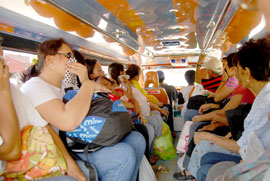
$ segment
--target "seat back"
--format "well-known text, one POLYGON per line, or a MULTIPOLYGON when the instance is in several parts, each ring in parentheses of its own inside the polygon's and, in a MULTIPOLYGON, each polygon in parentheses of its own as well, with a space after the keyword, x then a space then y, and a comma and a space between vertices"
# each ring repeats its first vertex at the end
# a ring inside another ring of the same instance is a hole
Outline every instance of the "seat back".
POLYGON ((145 74, 145 77, 144 88, 147 92, 147 94, 152 95, 153 95, 161 102, 165 104, 169 104, 169 101, 168 96, 165 89, 161 87, 159 87, 159 81, 157 72, 151 71, 150 71, 145 74), (153 84, 153 87, 149 87, 150 84, 153 84))
POLYGON ((157 72, 151 71, 150 71, 146 73, 144 79, 145 77, 144 86, 145 88, 149 87, 150 84, 153 84, 153 87, 158 88, 159 86, 159 81, 157 72))

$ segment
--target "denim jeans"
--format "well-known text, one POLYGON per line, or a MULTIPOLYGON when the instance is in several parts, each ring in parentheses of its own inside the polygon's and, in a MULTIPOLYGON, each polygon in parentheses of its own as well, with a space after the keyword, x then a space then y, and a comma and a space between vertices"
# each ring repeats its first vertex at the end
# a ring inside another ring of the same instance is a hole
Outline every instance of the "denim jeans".
POLYGON ((207 140, 203 140, 198 143, 197 144, 194 149, 192 153, 188 167, 189 172, 195 177, 197 177, 197 172, 200 167, 200 162, 202 157, 206 154, 210 152, 214 152, 223 153, 231 155, 235 155, 239 156, 239 154, 233 152, 225 149, 221 147, 214 143, 207 140))
POLYGON ((192 121, 192 118, 197 115, 199 115, 199 111, 194 109, 187 109, 184 115, 184 120, 187 121, 192 121))
MULTIPOLYGON (((120 142, 113 146, 105 147, 95 152, 89 153, 88 156, 89 161, 94 165, 98 173, 99 180, 106 181, 129 181, 127 180, 135 181, 137 177, 138 172, 141 161, 144 154, 146 145, 144 137, 137 131, 133 131, 128 135, 120 142)), ((83 162, 77 162, 80 168, 85 175, 89 178, 89 173, 88 169, 84 166, 83 162)), ((84 158, 84 153, 77 153, 83 160, 84 158)))
POLYGON ((206 178, 207 174, 209 170, 214 164, 225 161, 232 161, 236 163, 239 163, 241 159, 241 157, 237 155, 232 155, 223 153, 213 152, 208 152, 210 153, 206 153, 201 159, 200 163, 200 167, 197 172, 197 181, 204 181, 206 178))

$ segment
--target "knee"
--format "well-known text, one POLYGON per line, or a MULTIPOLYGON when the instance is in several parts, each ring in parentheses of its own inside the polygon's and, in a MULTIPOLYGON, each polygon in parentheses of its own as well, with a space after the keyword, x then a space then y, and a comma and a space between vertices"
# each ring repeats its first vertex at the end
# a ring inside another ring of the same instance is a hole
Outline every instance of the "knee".
POLYGON ((198 170, 196 174, 196 177, 197 181, 204 181, 206 178, 207 174, 209 170, 212 166, 211 164, 204 164, 206 165, 202 165, 198 170))
POLYGON ((147 127, 148 135, 150 140, 152 140, 153 139, 155 135, 155 131, 152 125, 148 124, 147 127))
POLYGON ((210 153, 207 153, 204 155, 203 156, 201 159, 200 163, 201 165, 208 164, 212 162, 213 154, 212 156, 213 152, 208 152, 210 153))
POLYGON ((116 162, 120 162, 121 167, 125 167, 126 166, 130 167, 134 167, 136 163, 136 155, 135 151, 133 147, 126 143, 119 143, 117 144, 117 148, 118 154, 116 155, 112 155, 113 157, 115 156, 119 157, 117 159, 116 157, 114 158, 118 161, 116 162))
POLYGON ((135 143, 140 147, 142 148, 143 151, 143 153, 146 147, 146 143, 144 138, 141 133, 137 132, 132 132, 133 135, 134 133, 134 139, 135 137, 134 142, 135 143))

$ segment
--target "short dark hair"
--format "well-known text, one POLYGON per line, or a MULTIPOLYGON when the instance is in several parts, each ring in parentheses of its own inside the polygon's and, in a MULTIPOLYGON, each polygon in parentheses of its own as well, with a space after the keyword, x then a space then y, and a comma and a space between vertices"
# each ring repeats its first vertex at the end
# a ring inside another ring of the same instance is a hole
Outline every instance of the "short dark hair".
POLYGON ((79 51, 75 50, 73 50, 73 52, 74 56, 78 63, 82 63, 81 64, 85 65, 85 61, 84 57, 79 51))
POLYGON ((195 71, 193 70, 189 70, 185 72, 185 78, 189 85, 193 85, 195 81, 195 71))
POLYGON ((123 73, 124 69, 124 66, 121 64, 117 63, 114 63, 110 64, 108 68, 108 72, 111 78, 119 85, 118 77, 119 77, 121 70, 123 73))
POLYGON ((232 53, 228 55, 227 58, 226 57, 228 67, 230 68, 236 65, 236 53, 232 53))
POLYGON ((85 64, 87 68, 88 74, 89 79, 92 80, 90 76, 90 74, 93 74, 94 69, 97 62, 97 60, 95 59, 85 59, 85 64))
POLYGON ((237 62, 244 70, 246 67, 250 69, 251 74, 254 79, 258 81, 269 81, 270 79, 270 40, 266 39, 267 38, 264 38, 256 40, 251 40, 245 43, 239 50, 236 54, 237 58, 237 62))
POLYGON ((158 78, 160 83, 164 83, 163 82, 165 78, 163 71, 159 70, 158 72, 157 70, 158 78))
POLYGON ((126 74, 130 76, 129 80, 130 78, 130 80, 137 76, 138 74, 139 76, 140 71, 140 67, 138 65, 134 64, 130 64, 128 67, 127 71, 126 69, 126 74))

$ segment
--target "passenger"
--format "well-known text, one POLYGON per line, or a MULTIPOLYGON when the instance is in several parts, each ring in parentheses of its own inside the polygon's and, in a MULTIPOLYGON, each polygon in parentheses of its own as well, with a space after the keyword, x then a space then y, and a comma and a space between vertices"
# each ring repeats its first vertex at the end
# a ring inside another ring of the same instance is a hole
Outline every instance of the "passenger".
MULTIPOLYGON (((89 80, 87 69, 84 65, 73 62, 67 64, 68 60, 73 56, 69 45, 63 39, 58 39, 54 40, 49 40, 42 43, 39 48, 38 55, 38 64, 32 67, 33 71, 30 72, 38 72, 38 77, 34 77, 24 84, 22 88, 23 92, 27 95, 37 110, 46 121, 58 129, 64 131, 70 131, 76 129, 81 123, 90 109, 92 97, 94 91, 107 91, 107 89, 101 85, 89 80), (78 76, 82 85, 77 95, 66 104, 63 103, 60 94, 60 87, 63 79, 64 79, 66 70, 78 76)), ((140 163, 142 159, 145 148, 145 142, 141 134, 136 132, 132 132, 119 143, 113 146, 106 147, 88 154, 89 161, 96 167, 98 174, 99 180, 136 180, 137 175, 140 163)), ((88 170, 84 167, 80 167, 89 180, 88 170)), ((85 160, 83 153, 77 153, 81 158, 85 160)), ((96 66, 100 65, 96 61, 96 66)))
MULTIPOLYGON (((147 120, 150 125, 154 128, 155 132, 155 136, 160 137, 162 134, 162 120, 160 112, 156 110, 152 110, 151 112, 151 105, 152 104, 148 105, 147 99, 140 90, 138 90, 133 84, 132 86, 132 94, 133 96, 137 101, 140 105, 142 112, 142 113, 147 120)), ((126 74, 129 76, 129 80, 130 82, 134 81, 138 81, 139 77, 140 70, 138 66, 134 65, 132 65, 126 70, 126 74)), ((151 143, 150 156, 153 153, 154 141, 151 143)), ((150 163, 154 163, 157 158, 153 156, 150 162, 150 163)))
POLYGON ((195 80, 197 84, 202 84, 205 90, 208 90, 214 93, 215 93, 221 82, 222 78, 222 62, 216 58, 214 57, 206 57, 205 61, 206 60, 209 59, 202 65, 207 68, 209 79, 202 79, 201 77, 201 73, 200 69, 202 64, 202 61, 205 57, 205 55, 202 55, 199 59, 197 65, 195 80))
MULTIPOLYGON (((240 94, 246 92, 240 92, 238 91, 242 89, 242 85, 238 86, 238 81, 235 76, 235 66, 234 59, 235 53, 232 54, 231 54, 226 58, 227 62, 223 76, 224 77, 222 78, 227 77, 228 80, 224 82, 222 81, 219 88, 218 89, 215 95, 215 99, 219 99, 220 97, 225 98, 223 97, 228 97, 232 98, 221 110, 218 104, 205 104, 200 107, 199 112, 201 115, 194 116, 192 119, 193 122, 210 121, 218 114, 224 114, 225 116, 225 111, 228 110, 234 109, 240 105, 242 101, 243 95, 240 94), (212 108, 216 108, 220 110, 216 110, 206 114, 202 113, 212 108), (222 96, 217 95, 217 93, 224 95, 222 96), (233 95, 237 95, 238 96, 233 96, 233 95)), ((250 102, 247 102, 253 104, 254 97, 250 91, 246 90, 247 91, 247 95, 245 95, 244 100, 248 100, 250 102)))
POLYGON ((150 97, 154 97, 156 99, 153 95, 148 95, 144 89, 140 86, 138 82, 139 80, 139 76, 141 72, 140 67, 134 64, 130 64, 132 65, 129 65, 127 70, 126 73, 126 74, 130 76, 130 79, 129 79, 132 85, 142 92, 142 93, 147 99, 149 103, 151 110, 156 110, 161 114, 167 117, 168 117, 168 111, 164 109, 159 108, 159 106, 161 106, 164 104, 158 101, 158 103, 153 103, 156 102, 151 100, 154 100, 150 97))
POLYGON ((270 103, 270 82, 269 84, 270 76, 270 69, 269 65, 270 61, 270 40, 264 39, 260 39, 256 41, 251 40, 243 45, 237 53, 237 70, 239 78, 243 85, 250 90, 256 97, 250 112, 244 121, 244 131, 242 135, 238 141, 233 140, 224 138, 205 132, 199 132, 195 133, 194 138, 196 144, 197 144, 192 154, 188 169, 192 175, 196 177, 197 171, 200 167, 200 160, 205 153, 212 152, 224 153, 234 155, 239 155, 239 151, 244 151, 248 143, 248 138, 251 133, 254 132, 261 142, 265 149, 267 149, 269 145, 270 141, 270 123, 268 120, 268 115, 270 103))
MULTIPOLYGON (((235 76, 235 70, 234 72, 235 67, 233 61, 234 54, 230 54, 227 58, 223 58, 223 63, 225 66, 223 70, 223 73, 221 81, 219 84, 218 88, 215 93, 210 91, 205 92, 204 94, 209 94, 208 97, 214 97, 213 103, 214 102, 221 103, 222 107, 221 108, 230 100, 225 98, 231 98, 232 96, 233 91, 237 88, 238 84, 238 81, 235 76)), ((204 112, 210 109, 217 109, 221 106, 219 106, 215 104, 206 104, 201 106, 202 108, 198 111, 194 109, 188 109, 184 118, 187 122, 187 120, 191 120, 197 115, 201 114, 203 113, 199 111, 204 109, 205 108, 204 112)), ((210 59, 211 60, 205 63, 205 66, 212 67, 212 62, 219 61, 215 59, 210 59), (216 61, 210 61, 214 60, 216 61)), ((211 81, 211 86, 208 87, 213 87, 212 83, 211 81)), ((211 72, 210 70, 210 76, 212 73, 211 72)), ((218 63, 221 65, 221 62, 218 63)), ((211 80, 213 79, 208 79, 211 80)))
MULTIPOLYGON (((206 91, 207 90, 208 90, 208 94, 213 93, 215 93, 221 83, 223 70, 222 66, 222 62, 217 59, 218 58, 212 57, 207 57, 205 58, 205 55, 201 55, 198 61, 195 77, 195 82, 202 85, 206 91), (207 79, 202 78, 200 69, 202 64, 202 60, 205 59, 205 63, 203 64, 207 71, 207 74, 209 78, 207 79)), ((185 113, 184 119, 185 121, 189 121, 192 120, 193 116, 198 115, 200 115, 199 114, 198 110, 194 109, 188 109, 185 113)))
POLYGON ((89 79, 92 80, 93 80, 99 77, 100 76, 105 76, 104 71, 103 71, 101 66, 99 62, 95 59, 86 59, 85 61, 88 72, 89 79))
POLYGON ((130 82, 122 75, 125 75, 124 66, 121 64, 117 63, 113 63, 109 65, 108 70, 109 75, 111 79, 115 82, 116 89, 117 91, 121 87, 127 91, 123 91, 123 97, 126 97, 126 99, 134 104, 135 108, 133 111, 137 114, 139 114, 139 116, 136 120, 140 120, 140 124, 134 124, 135 129, 136 129, 143 134, 146 140, 147 146, 147 148, 145 154, 150 163, 154 163, 155 161, 152 157, 153 152, 153 148, 155 135, 155 131, 153 126, 149 124, 143 114, 142 108, 139 103, 133 96, 133 91, 132 91, 130 82), (145 134, 145 127, 147 132, 145 134))
POLYGON ((202 95, 204 90, 201 84, 195 84, 195 71, 193 70, 189 70, 185 72, 185 78, 188 84, 189 85, 180 89, 180 92, 183 96, 185 102, 181 105, 180 110, 181 110, 181 114, 184 118, 184 115, 187 109, 187 106, 188 100, 191 96, 202 95))
POLYGON ((231 98, 232 96, 233 91, 237 88, 238 84, 238 80, 235 75, 235 66, 234 59, 235 53, 231 53, 228 57, 223 58, 224 61, 226 61, 223 73, 221 82, 218 88, 214 94, 214 101, 217 102, 221 101, 226 98, 231 98))
MULTIPOLYGON (((63 155, 64 162, 66 163, 67 171, 67 176, 63 176, 53 177, 53 180, 75 180, 74 177, 78 180, 87 180, 83 174, 80 170, 76 163, 71 157, 68 153, 60 139, 53 129, 49 126, 47 122, 43 120, 29 100, 16 86, 9 83, 9 74, 8 67, 4 65, 3 59, 0 59, 0 87, 1 105, 0 112, 1 116, 0 127, 0 176, 5 170, 8 171, 11 169, 10 167, 6 168, 6 161, 16 161, 21 159, 22 153, 21 130, 28 125, 32 125, 36 127, 45 127, 44 131, 44 135, 50 134, 52 138, 54 143, 63 155)), ((44 175, 40 174, 40 168, 36 168, 39 174, 33 175, 16 168, 18 172, 17 174, 13 169, 13 176, 14 176, 26 179, 34 179, 44 177, 52 177, 58 170, 55 169, 55 171, 44 175), (28 176, 25 178, 25 174, 28 176)), ((63 175, 65 173, 58 173, 59 175, 63 175)), ((34 160, 39 162, 42 160, 34 160)), ((24 157, 25 161, 28 159, 24 157)), ((46 139, 47 143, 50 142, 46 139)), ((24 168, 27 166, 25 163, 24 168)), ((58 160, 61 160, 60 156, 58 160)), ((48 170, 42 170, 43 172, 48 170)), ((0 180, 3 179, 1 176, 0 180)), ((0 48, 1 51, 1 45, 0 48)))
MULTIPOLYGON (((144 120, 145 119, 141 120, 141 124, 136 123, 135 125, 133 121, 133 125, 135 128, 135 130, 139 132, 144 136, 146 143, 145 155, 148 160, 150 159, 150 157, 149 153, 150 147, 149 143, 152 143, 154 140, 154 128, 150 125, 144 125, 144 120), (150 127, 151 131, 149 134, 148 131, 147 127, 150 127), (151 140, 148 139, 150 138, 151 140)), ((113 89, 113 84, 114 84, 111 80, 103 76, 100 76, 96 81, 96 82, 101 84, 108 88, 108 89, 112 90, 112 94, 115 94, 116 96, 116 92, 114 88, 113 89)), ((121 98, 121 102, 125 105, 126 108, 130 110, 130 109, 134 110, 134 105, 132 102, 128 102, 128 100, 127 99, 123 100, 121 98)), ((141 114, 140 112, 137 114, 141 114)), ((124 96, 120 95, 122 96, 120 98, 124 96)), ((114 64, 116 64, 115 62, 114 64)), ((136 114, 135 112, 134 114, 136 114)), ((137 119, 139 119, 138 117, 137 119)), ((132 116, 132 113, 131 114, 132 116)))
POLYGON ((159 86, 165 89, 167 94, 169 98, 170 103, 172 106, 176 105, 177 97, 177 92, 174 86, 169 85, 165 83, 164 84, 165 77, 163 71, 157 71, 158 76, 159 80, 159 86))
POLYGON ((173 136, 174 136, 175 138, 176 134, 174 131, 174 127, 173 122, 174 122, 173 115, 173 109, 177 104, 177 91, 174 86, 169 85, 163 82, 165 78, 163 71, 157 71, 158 76, 159 80, 159 86, 165 89, 167 94, 168 95, 170 104, 166 105, 163 105, 163 107, 165 106, 167 107, 169 112, 168 116, 167 123, 169 126, 173 136))

